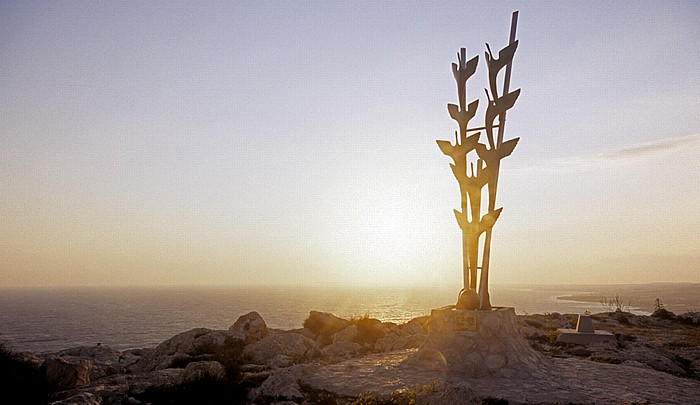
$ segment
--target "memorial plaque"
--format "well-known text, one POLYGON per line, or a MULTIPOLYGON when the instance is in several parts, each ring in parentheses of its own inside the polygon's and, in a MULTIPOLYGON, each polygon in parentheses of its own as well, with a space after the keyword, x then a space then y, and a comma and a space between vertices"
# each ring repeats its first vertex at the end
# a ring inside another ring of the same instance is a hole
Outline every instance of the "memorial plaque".
POLYGON ((476 316, 472 315, 461 314, 455 317, 455 331, 477 331, 477 321, 476 316))

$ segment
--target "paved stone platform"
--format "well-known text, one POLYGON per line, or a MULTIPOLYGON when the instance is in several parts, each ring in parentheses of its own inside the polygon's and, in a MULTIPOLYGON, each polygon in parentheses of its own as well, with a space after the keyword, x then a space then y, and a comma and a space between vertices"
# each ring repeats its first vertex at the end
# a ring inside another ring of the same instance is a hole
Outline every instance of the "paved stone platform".
POLYGON ((390 393, 398 389, 437 382, 472 389, 479 397, 503 398, 514 404, 550 404, 563 403, 586 404, 615 404, 650 401, 655 404, 700 404, 700 381, 673 376, 639 364, 607 364, 572 358, 552 358, 545 370, 532 372, 528 377, 506 378, 499 377, 469 378, 447 371, 431 371, 411 365, 406 359, 415 354, 417 349, 404 351, 366 356, 331 365, 321 366, 313 373, 305 378, 304 383, 316 389, 323 389, 341 396, 352 397, 369 391, 379 396, 389 397, 390 393))

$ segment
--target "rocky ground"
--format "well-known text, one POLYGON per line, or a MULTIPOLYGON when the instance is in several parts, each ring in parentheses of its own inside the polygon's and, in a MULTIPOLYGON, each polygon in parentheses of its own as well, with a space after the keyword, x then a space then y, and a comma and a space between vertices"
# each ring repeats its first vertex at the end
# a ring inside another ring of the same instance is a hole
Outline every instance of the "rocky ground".
MULTIPOLYGON (((544 354, 545 366, 525 378, 465 378, 442 371, 420 369, 405 360, 421 345, 427 336, 429 317, 420 317, 401 325, 381 322, 372 318, 342 319, 330 314, 312 311, 303 328, 287 331, 269 329, 262 318, 254 312, 241 317, 227 330, 194 329, 177 335, 153 348, 117 351, 104 346, 80 347, 49 354, 19 353, 11 356, 21 378, 24 389, 40 394, 34 403, 75 404, 218 403, 305 404, 537 404, 594 403, 599 404, 700 403, 700 326, 696 315, 678 316, 661 309, 651 316, 638 316, 623 312, 611 312, 592 315, 596 329, 615 333, 614 341, 584 346, 556 342, 558 328, 576 328, 576 315, 549 314, 518 316, 519 330, 534 349, 544 354), (36 387, 24 387, 36 378, 36 387)), ((4 393, 13 391, 12 369, 3 362, 4 393)))

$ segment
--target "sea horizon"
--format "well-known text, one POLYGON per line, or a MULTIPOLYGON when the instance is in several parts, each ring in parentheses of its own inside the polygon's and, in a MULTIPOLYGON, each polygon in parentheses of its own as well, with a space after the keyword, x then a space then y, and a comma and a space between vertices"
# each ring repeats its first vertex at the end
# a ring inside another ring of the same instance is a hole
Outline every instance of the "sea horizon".
MULTIPOLYGON (((368 316, 387 322, 403 323, 418 316, 428 315, 432 309, 454 304, 459 290, 442 286, 409 287, 313 285, 303 286, 191 286, 73 286, 51 287, 0 287, 0 342, 4 342, 14 350, 49 352, 79 346, 102 344, 121 350, 153 346, 174 335, 194 328, 227 329, 242 315, 252 311, 259 312, 270 328, 287 330, 301 328, 310 311, 330 312, 345 318, 368 316)), ((696 293, 699 283, 650 283, 646 284, 599 284, 581 285, 569 284, 545 285, 523 284, 500 284, 491 286, 492 305, 513 307, 519 315, 539 313, 594 313, 607 311, 601 300, 619 298, 624 310, 643 315, 652 313, 657 299, 667 309, 678 313, 700 310, 700 299, 696 293)))

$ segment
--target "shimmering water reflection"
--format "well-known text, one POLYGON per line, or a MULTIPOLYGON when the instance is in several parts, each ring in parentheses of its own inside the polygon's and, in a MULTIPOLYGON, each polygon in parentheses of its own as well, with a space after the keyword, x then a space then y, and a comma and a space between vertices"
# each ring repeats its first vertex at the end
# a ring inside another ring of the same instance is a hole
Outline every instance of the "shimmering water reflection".
MULTIPOLYGON (((366 315, 386 321, 401 323, 418 316, 429 314, 431 309, 452 304, 456 301, 457 291, 441 287, 409 288, 364 287, 346 288, 320 286, 286 287, 203 287, 117 288, 36 288, 0 289, 0 341, 8 342, 14 350, 54 351, 70 347, 100 343, 119 349, 153 346, 173 335, 195 327, 226 329, 241 315, 251 311, 258 311, 272 328, 289 329, 300 328, 311 310, 331 312, 343 317, 360 317, 366 315)), ((599 302, 582 302, 559 300, 558 296, 600 291, 609 291, 600 286, 575 287, 565 286, 493 286, 491 290, 492 304, 500 306, 513 306, 519 314, 554 312, 568 313, 601 312, 603 308, 599 302)), ((671 290, 677 297, 679 288, 668 289, 666 285, 648 285, 644 296, 661 296, 671 290)), ((632 298, 632 310, 639 313, 650 312, 654 308, 636 307, 632 298)), ((691 305, 700 299, 694 295, 689 300, 695 300, 691 305)), ((614 286, 619 291, 625 286, 614 286)))

